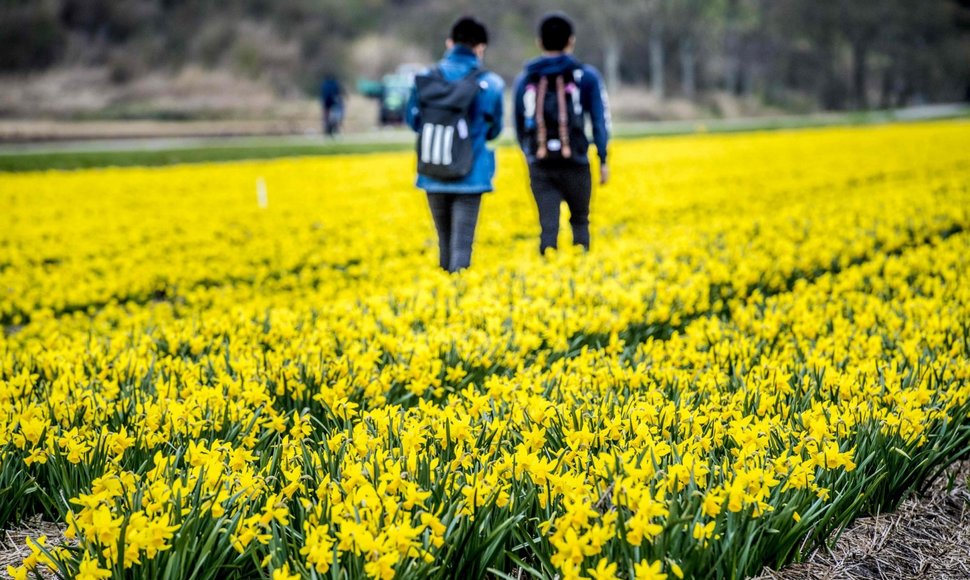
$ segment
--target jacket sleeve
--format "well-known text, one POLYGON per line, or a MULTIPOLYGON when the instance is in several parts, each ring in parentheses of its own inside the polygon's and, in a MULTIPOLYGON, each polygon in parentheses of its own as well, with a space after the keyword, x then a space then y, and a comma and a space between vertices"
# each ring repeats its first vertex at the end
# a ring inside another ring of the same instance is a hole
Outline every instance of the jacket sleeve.
POLYGON ((586 66, 585 70, 586 90, 588 101, 585 108, 589 113, 592 122, 593 140, 596 146, 600 162, 605 165, 607 159, 608 141, 610 136, 611 122, 609 107, 605 86, 598 72, 594 67, 586 66))
POLYGON ((486 136, 487 140, 494 140, 500 135, 503 129, 504 119, 504 101, 503 97, 504 89, 504 83, 501 78, 494 74, 489 74, 487 79, 488 85, 488 100, 486 117, 489 124, 486 136))
POLYGON ((405 112, 405 120, 407 124, 413 131, 418 132, 421 125, 420 113, 419 112, 416 86, 411 88, 411 90, 405 112))
POLYGON ((516 137, 516 141, 521 145, 523 141, 525 133, 524 120, 524 113, 523 96, 525 80, 525 74, 523 73, 516 78, 512 95, 514 116, 514 125, 516 137))

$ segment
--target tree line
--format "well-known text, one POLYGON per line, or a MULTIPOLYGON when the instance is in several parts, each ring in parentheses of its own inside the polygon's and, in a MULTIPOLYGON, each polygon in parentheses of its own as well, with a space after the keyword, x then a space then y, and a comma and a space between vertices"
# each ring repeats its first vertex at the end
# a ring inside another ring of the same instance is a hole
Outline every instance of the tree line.
POLYGON ((365 37, 384 49, 385 67, 392 67, 401 46, 412 47, 429 60, 439 55, 449 22, 462 13, 475 13, 492 28, 487 65, 510 80, 524 60, 536 54, 533 25, 544 11, 559 8, 573 16, 579 33, 578 56, 602 69, 609 85, 645 84, 657 97, 695 99, 714 90, 752 97, 777 106, 835 110, 880 107, 970 99, 970 0, 641 0, 592 2, 588 0, 492 0, 486 3, 459 0, 0 0, 0 72, 15 74, 73 65, 110 67, 112 81, 122 83, 149 71, 174 71, 191 63, 269 79, 280 91, 313 90, 321 74, 335 73, 349 80, 358 75, 351 51, 365 37))

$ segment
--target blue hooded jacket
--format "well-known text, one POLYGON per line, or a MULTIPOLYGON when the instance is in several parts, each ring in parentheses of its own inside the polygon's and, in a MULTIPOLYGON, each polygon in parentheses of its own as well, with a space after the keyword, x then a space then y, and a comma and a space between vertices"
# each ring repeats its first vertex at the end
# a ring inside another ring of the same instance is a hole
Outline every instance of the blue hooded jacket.
MULTIPOLYGON (((607 148, 611 123, 607 95, 599 73, 594 67, 583 64, 570 54, 539 57, 526 63, 524 72, 516 79, 514 93, 514 114, 517 139, 531 164, 537 160, 528 154, 524 145, 525 131, 525 118, 523 98, 526 88, 526 79, 533 74, 547 75, 560 74, 571 69, 580 69, 583 74, 579 81, 580 103, 585 114, 588 114, 592 124, 593 140, 601 163, 605 165, 607 158, 607 148)), ((582 164, 589 164, 588 155, 574 155, 572 162, 582 164)))
MULTIPOLYGON (((481 89, 472 106, 470 113, 471 118, 470 129, 474 159, 471 172, 461 179, 453 181, 442 181, 418 174, 416 186, 428 192, 441 193, 481 194, 493 190, 492 181, 495 171, 494 152, 486 148, 486 141, 496 139, 503 129, 503 97, 504 83, 500 77, 492 72, 481 70, 479 60, 472 50, 461 45, 457 45, 448 51, 438 65, 445 79, 449 81, 457 81, 477 70, 481 89)), ((416 89, 412 89, 406 112, 406 122, 415 132, 419 132, 422 127, 416 89)))

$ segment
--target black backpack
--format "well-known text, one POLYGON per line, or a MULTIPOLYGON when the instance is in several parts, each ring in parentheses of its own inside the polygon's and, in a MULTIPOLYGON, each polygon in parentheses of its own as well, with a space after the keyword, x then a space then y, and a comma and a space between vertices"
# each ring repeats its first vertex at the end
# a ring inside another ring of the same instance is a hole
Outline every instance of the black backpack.
POLYGON ((585 120, 581 103, 579 83, 582 77, 582 68, 572 67, 560 73, 542 75, 535 73, 526 78, 526 86, 523 98, 523 110, 525 114, 525 132, 523 145, 526 152, 540 162, 555 162, 585 155, 589 145, 585 130, 585 120))
POLYGON ((415 81, 421 125, 417 142, 418 173, 439 180, 458 180, 470 173, 474 161, 471 134, 471 108, 480 89, 479 80, 480 70, 475 70, 462 79, 452 82, 446 80, 439 69, 435 68, 429 74, 416 77, 415 81))

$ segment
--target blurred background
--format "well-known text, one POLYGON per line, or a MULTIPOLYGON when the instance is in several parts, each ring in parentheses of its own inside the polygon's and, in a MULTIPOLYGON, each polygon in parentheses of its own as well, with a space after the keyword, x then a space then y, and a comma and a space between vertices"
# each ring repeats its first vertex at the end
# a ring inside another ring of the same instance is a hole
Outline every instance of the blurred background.
POLYGON ((577 56, 601 69, 609 86, 615 118, 622 122, 746 117, 892 108, 970 101, 970 0, 671 0, 591 1, 491 0, 487 2, 431 0, 0 0, 0 139, 8 142, 106 136, 320 134, 320 85, 326 74, 338 78, 345 92, 344 133, 363 132, 396 122, 380 110, 395 106, 415 69, 440 57, 450 24, 459 14, 474 14, 486 22, 492 35, 486 65, 511 82, 525 60, 537 55, 533 31, 539 15, 550 9, 564 9, 577 23, 577 56))

